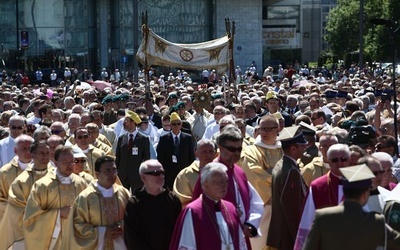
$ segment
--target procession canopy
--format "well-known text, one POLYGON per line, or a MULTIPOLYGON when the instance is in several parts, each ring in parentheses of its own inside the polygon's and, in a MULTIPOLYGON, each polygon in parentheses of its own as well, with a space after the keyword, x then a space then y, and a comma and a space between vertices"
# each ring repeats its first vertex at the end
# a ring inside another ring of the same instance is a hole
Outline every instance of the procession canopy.
POLYGON ((166 40, 155 33, 150 29, 146 27, 143 27, 143 39, 137 53, 137 58, 140 63, 144 65, 150 66, 154 65, 187 69, 201 70, 202 69, 215 69, 220 73, 224 72, 229 69, 229 64, 232 56, 229 47, 230 37, 229 35, 213 40, 200 43, 186 44, 173 43, 166 40))

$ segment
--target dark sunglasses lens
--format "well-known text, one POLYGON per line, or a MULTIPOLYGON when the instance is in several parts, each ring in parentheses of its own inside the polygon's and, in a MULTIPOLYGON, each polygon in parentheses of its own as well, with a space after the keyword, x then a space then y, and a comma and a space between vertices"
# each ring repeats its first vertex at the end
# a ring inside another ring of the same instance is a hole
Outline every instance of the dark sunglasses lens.
POLYGON ((242 151, 242 147, 237 148, 233 147, 225 147, 228 151, 233 152, 241 152, 242 151))
POLYGON ((61 133, 61 130, 54 130, 53 129, 52 134, 56 134, 57 135, 61 133))
POLYGON ((21 130, 24 128, 21 126, 11 126, 11 129, 16 130, 16 129, 21 130))
POLYGON ((145 173, 147 175, 157 176, 164 175, 164 171, 154 171, 145 173))

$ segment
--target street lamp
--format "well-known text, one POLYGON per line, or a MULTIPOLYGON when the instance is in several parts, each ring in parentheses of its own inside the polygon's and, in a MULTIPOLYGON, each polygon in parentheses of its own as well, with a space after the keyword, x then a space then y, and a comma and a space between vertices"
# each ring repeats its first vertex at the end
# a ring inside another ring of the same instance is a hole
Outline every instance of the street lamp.
POLYGON ((392 60, 393 73, 392 76, 392 84, 394 100, 394 128, 396 144, 396 153, 397 157, 399 155, 398 142, 398 136, 397 115, 397 99, 396 78, 396 45, 395 41, 396 35, 400 28, 399 22, 388 19, 373 18, 375 19, 370 19, 370 23, 377 25, 382 25, 386 26, 389 30, 390 37, 393 55, 392 60))

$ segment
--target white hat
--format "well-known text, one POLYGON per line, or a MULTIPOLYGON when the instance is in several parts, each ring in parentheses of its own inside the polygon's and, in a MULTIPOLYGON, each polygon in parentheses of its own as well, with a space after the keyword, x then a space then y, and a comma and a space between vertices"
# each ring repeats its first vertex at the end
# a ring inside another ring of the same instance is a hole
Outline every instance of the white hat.
POLYGON ((73 151, 73 154, 74 158, 83 158, 87 159, 86 155, 83 152, 79 147, 75 146, 72 147, 73 151))

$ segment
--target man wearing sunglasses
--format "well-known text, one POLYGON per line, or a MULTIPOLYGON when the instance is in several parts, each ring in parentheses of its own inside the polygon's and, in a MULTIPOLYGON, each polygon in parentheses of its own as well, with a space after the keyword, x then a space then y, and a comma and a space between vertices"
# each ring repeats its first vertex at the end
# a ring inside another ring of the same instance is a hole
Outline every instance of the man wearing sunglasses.
POLYGON ((86 156, 80 148, 76 146, 72 146, 73 153, 74 159, 73 170, 74 174, 78 175, 83 179, 86 181, 87 185, 89 185, 94 179, 94 177, 90 174, 84 171, 84 169, 87 169, 86 165, 87 163, 87 158, 86 156))
POLYGON ((126 209, 124 221, 125 235, 125 242, 128 249, 168 249, 172 235, 175 223, 181 211, 181 204, 178 198, 170 191, 164 188, 165 172, 160 162, 156 160, 147 160, 140 165, 139 172, 141 178, 144 184, 142 188, 136 189, 133 195, 129 200, 126 209), (154 235, 157 235, 157 240, 154 239, 154 235))
POLYGON ((195 160, 194 149, 194 141, 191 135, 181 131, 182 125, 182 121, 179 115, 174 111, 170 116, 171 132, 161 136, 159 142, 157 146, 157 158, 160 163, 165 167, 166 172, 165 181, 168 188, 172 191, 175 178, 182 169, 188 166, 195 160))
POLYGON ((102 156, 106 155, 105 152, 95 147, 89 143, 89 133, 87 128, 83 127, 80 127, 75 130, 74 137, 76 144, 85 154, 87 157, 87 165, 89 169, 86 169, 92 176, 96 178, 94 167, 94 164, 97 159, 102 156))
MULTIPOLYGON (((255 237, 259 235, 259 226, 263 212, 263 203, 257 192, 247 179, 245 172, 235 163, 241 158, 243 137, 239 129, 234 125, 227 125, 221 132, 217 138, 217 144, 220 150, 220 156, 213 161, 219 162, 227 166, 228 170, 227 172, 229 180, 228 187, 228 191, 224 199, 234 204, 240 216, 240 220, 244 233, 246 237, 255 237)), ((199 178, 194 189, 192 199, 195 200, 202 194, 201 178, 199 178)))
POLYGON ((131 188, 133 192, 133 190, 142 186, 143 184, 139 175, 138 170, 140 164, 146 160, 150 159, 150 147, 153 147, 150 144, 149 138, 145 135, 137 130, 137 126, 142 122, 138 114, 127 109, 123 124, 124 128, 127 132, 127 133, 119 137, 118 139, 116 151, 116 163, 119 173, 118 175, 124 187, 128 189, 131 188))
POLYGON ((66 131, 64 127, 64 124, 61 122, 55 121, 57 122, 53 122, 50 127, 51 131, 51 132, 53 135, 57 135, 64 139, 65 141, 66 137, 66 131))
POLYGON ((0 140, 0 167, 10 162, 15 155, 12 149, 15 147, 15 139, 22 134, 26 128, 26 122, 24 117, 17 115, 15 115, 10 118, 8 125, 10 132, 9 136, 5 138, 0 140))
POLYGON ((327 156, 330 169, 328 173, 312 181, 309 190, 304 206, 300 224, 297 233, 295 248, 300 250, 308 233, 315 215, 315 210, 325 207, 337 206, 342 200, 343 196, 342 187, 340 180, 342 175, 339 169, 350 165, 350 159, 351 153, 347 144, 332 144, 327 151, 327 156))

